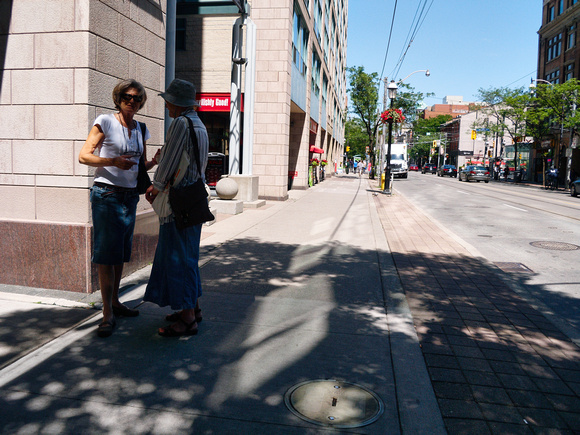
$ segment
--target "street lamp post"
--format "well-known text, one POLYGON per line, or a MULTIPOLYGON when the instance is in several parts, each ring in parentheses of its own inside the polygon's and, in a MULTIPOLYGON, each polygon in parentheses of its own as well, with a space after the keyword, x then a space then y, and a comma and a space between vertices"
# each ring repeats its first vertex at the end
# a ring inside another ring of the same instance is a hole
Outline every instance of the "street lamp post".
MULTIPOLYGON (((391 149, 392 141, 393 117, 392 117, 387 121, 389 125, 388 130, 388 145, 386 156, 385 178, 384 193, 391 194, 391 149)), ((426 77, 430 76, 430 72, 427 68, 427 70, 421 70, 415 71, 410 74, 396 83, 393 79, 387 86, 387 93, 390 100, 390 109, 393 109, 394 105, 394 100, 396 97, 398 88, 397 84, 401 84, 405 80, 412 75, 419 72, 425 72, 426 77)))

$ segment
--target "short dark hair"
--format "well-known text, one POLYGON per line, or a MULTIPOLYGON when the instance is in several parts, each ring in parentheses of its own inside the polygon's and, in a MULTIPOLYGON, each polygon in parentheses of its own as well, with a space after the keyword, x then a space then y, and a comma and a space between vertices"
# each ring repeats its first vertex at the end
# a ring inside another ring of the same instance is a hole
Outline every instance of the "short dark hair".
POLYGON ((121 81, 117 84, 113 90, 112 95, 113 100, 116 109, 120 110, 121 96, 124 93, 130 88, 134 88, 138 91, 138 95, 142 97, 142 101, 140 103, 139 110, 143 107, 147 99, 146 92, 144 86, 140 83, 133 79, 127 79, 121 81))

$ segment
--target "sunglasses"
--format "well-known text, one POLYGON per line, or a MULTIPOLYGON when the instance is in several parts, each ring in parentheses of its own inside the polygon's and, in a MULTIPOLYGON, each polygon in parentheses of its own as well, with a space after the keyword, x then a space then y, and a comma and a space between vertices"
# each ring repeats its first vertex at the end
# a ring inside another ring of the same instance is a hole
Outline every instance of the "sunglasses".
POLYGON ((143 99, 143 97, 139 95, 133 95, 125 93, 122 93, 120 96, 122 100, 128 103, 129 102, 132 100, 133 100, 138 103, 140 103, 143 99))

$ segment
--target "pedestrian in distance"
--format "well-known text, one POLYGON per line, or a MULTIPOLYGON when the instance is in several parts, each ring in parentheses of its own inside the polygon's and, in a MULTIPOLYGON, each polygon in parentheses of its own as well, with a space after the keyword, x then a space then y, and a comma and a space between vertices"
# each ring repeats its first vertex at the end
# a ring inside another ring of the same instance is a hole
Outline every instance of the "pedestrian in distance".
MULTIPOLYGON (((202 319, 199 298, 202 294, 201 278, 198 263, 202 223, 182 229, 177 228, 173 214, 160 218, 159 237, 151 273, 144 297, 144 301, 152 302, 162 307, 169 306, 176 312, 165 317, 166 321, 171 322, 170 326, 159 328, 158 333, 165 337, 176 337, 198 334, 198 324, 202 319)), ((170 116, 173 120, 168 130, 166 142, 162 149, 158 167, 155 173, 152 184, 146 194, 146 198, 151 204, 155 199, 177 175, 184 149, 189 157, 189 165, 185 169, 183 178, 174 188, 179 189, 193 184, 200 178, 205 179, 204 175, 208 159, 209 140, 206 128, 195 111, 196 101, 196 89, 192 83, 175 78, 164 93, 159 94, 164 100, 170 116), (188 117, 193 124, 195 137, 198 143, 201 173, 198 172, 196 161, 197 157, 191 142, 188 117)))
POLYGON ((146 168, 150 169, 157 163, 155 158, 148 162, 146 158, 146 142, 151 136, 145 125, 134 120, 134 116, 145 104, 147 97, 144 87, 137 81, 130 79, 119 82, 113 90, 112 97, 117 113, 99 115, 95 120, 87 138, 79 154, 79 163, 96 168, 93 185, 90 190, 90 199, 92 207, 93 231, 93 249, 92 262, 97 264, 97 268, 103 305, 103 320, 97 328, 97 336, 107 337, 112 334, 116 325, 116 316, 135 317, 140 311, 124 306, 119 299, 119 289, 124 263, 130 261, 137 204, 139 200, 137 185, 138 163, 143 153, 146 168))
POLYGON ((507 182, 508 180, 510 169, 506 164, 504 171, 504 181, 507 182))

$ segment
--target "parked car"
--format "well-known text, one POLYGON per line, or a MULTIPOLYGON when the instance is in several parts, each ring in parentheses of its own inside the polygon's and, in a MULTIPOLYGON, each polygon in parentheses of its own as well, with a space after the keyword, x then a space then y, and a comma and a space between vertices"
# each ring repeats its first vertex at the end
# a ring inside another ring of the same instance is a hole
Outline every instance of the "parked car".
POLYGON ((490 180, 490 174, 489 169, 483 166, 469 165, 459 172, 458 177, 459 182, 464 180, 468 182, 474 180, 478 182, 483 181, 487 184, 490 180))
POLYGON ((443 176, 447 175, 451 177, 457 177, 457 168, 453 165, 443 165, 443 166, 437 169, 437 175, 439 176, 443 176))
POLYGON ((421 172, 423 174, 428 173, 435 174, 437 170, 437 166, 434 164, 428 163, 424 165, 421 172))
POLYGON ((580 193, 580 178, 573 181, 570 184, 570 190, 571 196, 575 197, 579 195, 580 193))
POLYGON ((410 164, 412 165, 409 165, 409 171, 418 171, 419 169, 418 165, 414 164, 410 164))

